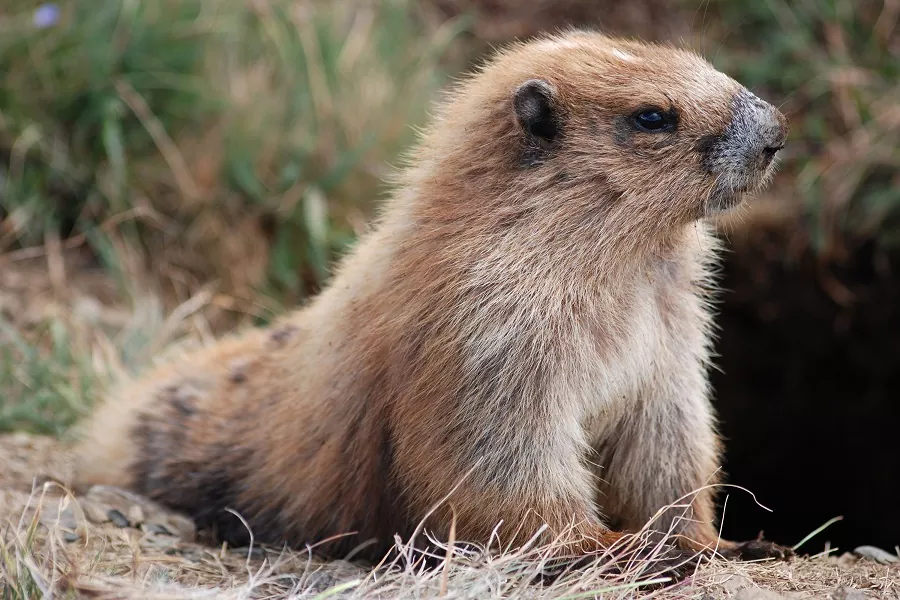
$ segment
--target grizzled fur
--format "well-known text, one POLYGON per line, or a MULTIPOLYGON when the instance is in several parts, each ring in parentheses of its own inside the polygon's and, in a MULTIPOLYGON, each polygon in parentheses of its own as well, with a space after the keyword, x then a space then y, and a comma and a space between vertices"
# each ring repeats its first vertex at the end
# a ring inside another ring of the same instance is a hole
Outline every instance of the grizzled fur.
MULTIPOLYGON (((200 519, 201 523, 240 538, 223 509, 233 508, 245 517, 259 540, 301 545, 351 533, 318 548, 332 556, 374 537, 373 557, 390 548, 394 534, 407 535, 432 511, 425 526, 438 536, 447 536, 455 513, 457 539, 486 543, 495 530, 501 543, 522 543, 546 524, 545 540, 573 524, 576 538, 560 551, 590 553, 606 548, 622 536, 608 526, 638 530, 662 507, 717 481, 720 451, 706 372, 710 362, 712 269, 718 245, 702 219, 733 206, 766 183, 787 131, 783 115, 691 52, 583 32, 572 32, 509 46, 453 91, 427 129, 373 228, 343 260, 326 290, 271 330, 248 330, 154 369, 110 396, 85 425, 79 454, 79 482, 126 485, 200 519), (636 125, 635 116, 647 111, 662 113, 671 127, 650 133, 636 125)), ((713 492, 708 487, 693 496, 691 519, 665 513, 654 527, 675 529, 683 552, 715 547, 734 556, 785 554, 782 548, 762 542, 739 544, 717 538, 713 492)))

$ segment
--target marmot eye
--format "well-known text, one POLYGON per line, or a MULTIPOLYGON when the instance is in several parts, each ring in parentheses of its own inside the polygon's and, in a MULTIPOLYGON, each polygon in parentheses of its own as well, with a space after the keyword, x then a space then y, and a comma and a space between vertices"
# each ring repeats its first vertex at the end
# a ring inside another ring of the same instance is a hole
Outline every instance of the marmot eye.
POLYGON ((674 128, 677 122, 677 114, 670 112, 653 109, 642 111, 634 115, 633 119, 637 127, 643 131, 654 132, 668 131, 674 128))

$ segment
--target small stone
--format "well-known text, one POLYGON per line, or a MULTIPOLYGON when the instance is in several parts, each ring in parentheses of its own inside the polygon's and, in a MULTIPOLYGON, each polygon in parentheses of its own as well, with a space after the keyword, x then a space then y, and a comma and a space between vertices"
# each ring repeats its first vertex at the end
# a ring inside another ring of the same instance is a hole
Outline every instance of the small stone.
POLYGON ((854 553, 862 557, 871 559, 883 564, 887 564, 900 562, 900 557, 873 546, 864 545, 854 549, 854 553))
POLYGON ((170 514, 166 516, 164 526, 175 535, 186 541, 194 541, 196 537, 196 527, 193 521, 187 518, 177 514, 170 514))
POLYGON ((87 519, 93 523, 98 524, 109 522, 110 520, 107 513, 108 509, 90 501, 81 501, 80 505, 87 519))
POLYGON ((830 593, 827 600, 867 600, 868 596, 860 590, 845 586, 841 586, 830 593))
POLYGON ((142 541, 142 546, 149 548, 153 548, 164 552, 172 548, 177 548, 181 545, 181 541, 176 537, 164 535, 147 535, 142 541))
POLYGON ((734 596, 735 600, 785 600, 784 596, 773 591, 759 588, 746 588, 741 590, 734 596))
POLYGON ((236 548, 233 551, 233 552, 243 557, 248 557, 255 560, 262 560, 266 558, 266 554, 263 548, 255 546, 251 548, 246 547, 236 548))
POLYGON ((70 502, 64 509, 58 512, 58 508, 46 506, 42 507, 41 520, 44 524, 51 527, 56 526, 68 530, 76 530, 78 526, 78 520, 74 503, 70 502))
POLYGON ((156 535, 174 536, 176 534, 173 533, 162 524, 158 523, 145 523, 144 526, 144 530, 148 533, 156 535))
POLYGON ((126 528, 130 526, 128 518, 119 511, 115 509, 110 509, 107 514, 111 522, 115 525, 120 528, 126 528))
POLYGON ((145 522, 145 517, 144 513, 142 509, 139 505, 133 505, 129 507, 127 516, 129 521, 132 526, 137 526, 145 522))
POLYGON ((80 540, 81 536, 75 532, 66 532, 63 534, 63 538, 66 543, 72 543, 80 540))

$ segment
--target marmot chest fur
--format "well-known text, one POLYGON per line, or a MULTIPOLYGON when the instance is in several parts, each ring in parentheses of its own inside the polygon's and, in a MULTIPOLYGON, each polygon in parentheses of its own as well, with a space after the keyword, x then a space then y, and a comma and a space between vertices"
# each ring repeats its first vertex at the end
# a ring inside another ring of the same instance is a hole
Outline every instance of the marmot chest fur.
POLYGON ((766 185, 788 129, 781 113, 691 52, 584 32, 571 32, 509 46, 451 92, 409 159, 373 228, 340 263, 327 290, 271 328, 246 331, 155 369, 109 396, 83 427, 77 483, 123 484, 194 518, 226 540, 246 540, 246 527, 225 508, 241 513, 258 541, 315 544, 326 555, 338 555, 370 539, 373 556, 392 547, 395 534, 409 535, 421 521, 435 536, 446 536, 454 518, 458 540, 486 544, 493 534, 505 545, 526 541, 544 526, 546 538, 570 531, 572 543, 560 546, 582 554, 603 550, 679 499, 691 507, 659 514, 653 527, 676 534, 678 549, 690 551, 715 547, 734 556, 785 555, 775 544, 718 540, 713 499, 720 453, 706 372, 710 361, 710 275, 717 247, 703 220, 739 205, 743 196, 766 185))

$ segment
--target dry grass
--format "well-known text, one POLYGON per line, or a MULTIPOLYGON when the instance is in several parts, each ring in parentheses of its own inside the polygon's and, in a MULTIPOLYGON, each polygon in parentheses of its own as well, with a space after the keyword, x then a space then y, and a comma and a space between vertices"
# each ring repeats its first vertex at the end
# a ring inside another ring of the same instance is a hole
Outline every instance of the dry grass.
POLYGON ((419 556, 398 539, 398 556, 377 570, 344 561, 325 563, 312 558, 309 553, 270 548, 235 549, 212 547, 196 540, 192 527, 179 524, 178 518, 139 498, 98 490, 76 498, 54 481, 66 481, 72 464, 54 439, 19 434, 0 437, 0 542, 0 598, 25 598, 38 596, 112 598, 380 598, 524 598, 560 600, 582 598, 698 598, 709 597, 778 598, 774 596, 751 596, 747 590, 767 590, 791 598, 827 598, 842 586, 865 591, 867 598, 900 598, 900 566, 887 566, 848 555, 797 559, 789 563, 702 563, 688 580, 673 586, 650 586, 640 571, 647 565, 635 563, 629 572, 614 576, 603 559, 589 571, 568 573, 549 586, 531 583, 547 550, 541 547, 518 553, 502 552, 488 557, 442 545, 440 565, 426 571, 419 556), (131 522, 122 528, 102 516, 112 506, 131 522))

